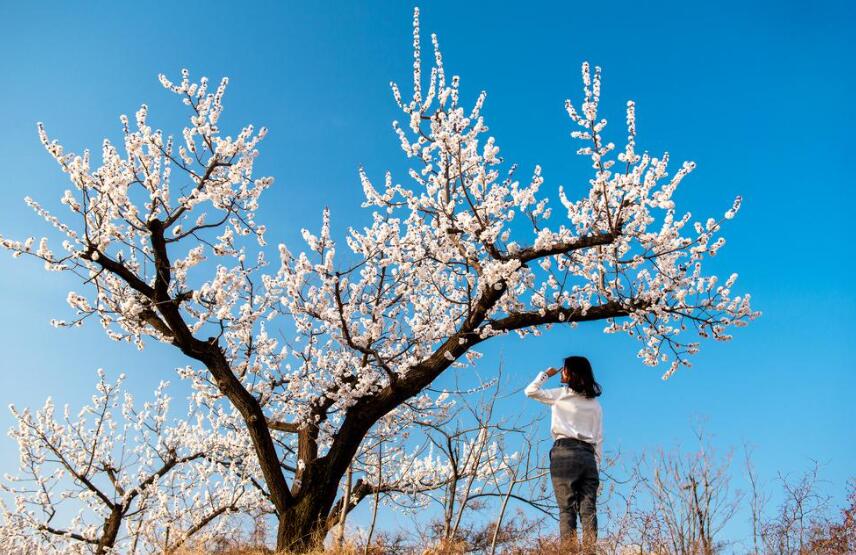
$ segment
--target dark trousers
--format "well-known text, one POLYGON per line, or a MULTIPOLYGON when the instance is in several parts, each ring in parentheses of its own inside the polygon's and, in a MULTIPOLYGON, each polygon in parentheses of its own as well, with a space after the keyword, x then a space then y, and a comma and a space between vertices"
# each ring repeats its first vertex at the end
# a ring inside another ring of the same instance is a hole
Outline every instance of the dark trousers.
POLYGON ((559 510, 560 537, 563 543, 567 543, 574 547, 579 546, 576 533, 578 514, 583 528, 583 549, 587 552, 594 553, 597 531, 596 500, 599 483, 599 475, 593 446, 585 442, 568 438, 559 438, 550 451, 550 468, 552 481, 559 510))

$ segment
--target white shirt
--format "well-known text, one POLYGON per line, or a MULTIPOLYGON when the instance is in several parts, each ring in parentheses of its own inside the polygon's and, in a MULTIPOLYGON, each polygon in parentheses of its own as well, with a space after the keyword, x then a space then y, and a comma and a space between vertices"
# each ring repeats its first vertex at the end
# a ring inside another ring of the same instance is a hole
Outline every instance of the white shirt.
POLYGON ((601 462, 603 440, 602 423, 602 407, 596 398, 589 399, 565 385, 559 388, 541 389, 549 377, 543 370, 536 377, 524 390, 527 396, 551 406, 551 434, 554 439, 565 437, 573 438, 593 444, 596 452, 597 464, 601 462))

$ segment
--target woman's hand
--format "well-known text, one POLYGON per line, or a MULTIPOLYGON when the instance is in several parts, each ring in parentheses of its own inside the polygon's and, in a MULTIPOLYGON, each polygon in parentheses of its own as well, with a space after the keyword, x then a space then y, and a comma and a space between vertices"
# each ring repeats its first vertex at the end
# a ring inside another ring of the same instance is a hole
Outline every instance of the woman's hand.
POLYGON ((554 368, 551 367, 546 370, 546 374, 550 377, 551 377, 557 374, 559 371, 558 369, 554 368))

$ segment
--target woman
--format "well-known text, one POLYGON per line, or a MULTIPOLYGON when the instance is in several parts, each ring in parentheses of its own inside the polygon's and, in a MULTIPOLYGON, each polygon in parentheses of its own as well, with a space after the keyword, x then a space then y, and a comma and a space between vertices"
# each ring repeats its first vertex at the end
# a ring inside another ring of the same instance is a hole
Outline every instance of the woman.
POLYGON ((550 471, 556 498, 560 513, 560 535, 562 541, 577 547, 576 522, 578 512, 582 524, 584 549, 593 553, 597 535, 596 498, 599 484, 598 468, 602 457, 602 409, 596 398, 601 394, 601 388, 594 378, 591 365, 585 357, 572 356, 565 359, 561 372, 562 388, 542 389, 542 385, 560 370, 552 368, 538 374, 525 390, 526 395, 551 406, 551 434, 555 441, 550 451, 550 471))

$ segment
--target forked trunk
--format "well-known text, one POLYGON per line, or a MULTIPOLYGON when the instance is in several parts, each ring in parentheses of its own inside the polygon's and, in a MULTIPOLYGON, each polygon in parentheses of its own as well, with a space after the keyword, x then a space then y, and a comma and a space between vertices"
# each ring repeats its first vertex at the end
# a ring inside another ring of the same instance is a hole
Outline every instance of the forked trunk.
POLYGON ((335 494, 338 484, 333 484, 332 493, 322 490, 329 489, 327 485, 308 491, 295 500, 296 504, 280 515, 278 524, 276 546, 277 552, 298 553, 307 553, 322 546, 328 531, 328 515, 332 502, 325 503, 325 498, 332 498, 335 494))

